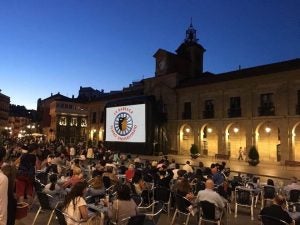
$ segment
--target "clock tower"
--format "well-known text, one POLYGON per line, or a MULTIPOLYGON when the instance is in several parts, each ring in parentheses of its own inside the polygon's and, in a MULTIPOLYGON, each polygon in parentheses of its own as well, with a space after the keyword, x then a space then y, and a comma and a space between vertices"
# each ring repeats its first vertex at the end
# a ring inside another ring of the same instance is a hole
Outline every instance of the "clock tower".
POLYGON ((192 23, 191 21, 190 25, 186 31, 186 36, 183 43, 180 45, 176 51, 178 56, 182 57, 186 59, 190 62, 189 69, 190 76, 194 77, 195 76, 203 73, 203 56, 205 51, 206 51, 198 42, 197 36, 196 35, 196 31, 193 27, 192 23))

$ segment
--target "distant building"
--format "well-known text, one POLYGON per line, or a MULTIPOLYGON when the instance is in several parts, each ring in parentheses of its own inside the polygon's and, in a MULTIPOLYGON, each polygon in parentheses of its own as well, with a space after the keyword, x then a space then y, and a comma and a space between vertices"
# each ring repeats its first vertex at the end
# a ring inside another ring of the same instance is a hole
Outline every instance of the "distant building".
MULTIPOLYGON (((300 160, 300 59, 296 59, 248 68, 217 74, 203 71, 203 62, 205 49, 198 43, 196 31, 191 24, 186 32, 186 36, 182 44, 181 43, 174 54, 160 48, 154 55, 155 61, 155 76, 135 82, 122 90, 110 93, 98 92, 91 88, 80 88, 78 99, 65 99, 57 100, 56 104, 63 104, 59 101, 73 102, 80 101, 84 109, 82 117, 87 118, 86 139, 97 141, 104 139, 105 114, 104 109, 106 103, 118 100, 124 100, 136 96, 150 96, 154 99, 156 107, 156 119, 152 125, 153 135, 151 142, 153 141, 153 153, 158 152, 188 155, 192 144, 197 145, 201 154, 213 157, 217 154, 228 155, 232 158, 238 158, 238 151, 241 146, 246 154, 248 149, 253 145, 257 147, 262 161, 269 161, 300 160)), ((71 110, 61 107, 59 111, 51 112, 56 108, 54 104, 47 103, 52 97, 41 101, 40 105, 48 110, 42 109, 45 118, 49 118, 47 126, 57 130, 60 125, 59 118, 64 115, 71 115, 71 110)), ((65 124, 69 124, 71 120, 67 119, 65 124)))
POLYGON ((11 131, 11 137, 15 137, 13 138, 27 136, 37 133, 38 129, 37 120, 36 110, 27 110, 25 106, 23 106, 11 104, 10 107, 9 114, 8 125, 11 131))
POLYGON ((2 93, 1 94, 1 89, 0 91, 0 130, 6 129, 4 128, 8 126, 9 107, 10 105, 10 97, 7 96, 2 93))
POLYGON ((98 91, 100 90, 96 90, 90 87, 84 87, 80 86, 80 88, 78 98, 80 100, 86 101, 90 101, 97 98, 102 96, 104 94, 104 90, 98 91))
POLYGON ((49 141, 57 140, 61 140, 68 144, 69 143, 77 143, 81 141, 85 141, 87 136, 87 118, 88 112, 85 104, 78 101, 79 99, 69 98, 58 93, 47 98, 43 100, 39 99, 38 102, 38 117, 40 118, 39 125, 41 130, 47 137, 49 141))

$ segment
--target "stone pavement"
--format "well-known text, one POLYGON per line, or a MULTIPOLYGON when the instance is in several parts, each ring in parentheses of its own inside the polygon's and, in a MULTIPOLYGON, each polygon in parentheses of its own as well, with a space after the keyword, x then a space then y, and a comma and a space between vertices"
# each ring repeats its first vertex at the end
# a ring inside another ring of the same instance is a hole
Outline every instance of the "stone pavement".
MULTIPOLYGON (((263 179, 261 180, 267 179, 268 176, 277 177, 273 179, 287 183, 289 178, 293 176, 300 178, 300 169, 297 167, 286 167, 279 164, 278 163, 262 162, 256 167, 249 166, 245 161, 231 160, 227 162, 228 168, 229 166, 234 173, 238 171, 245 173, 250 173, 259 175, 263 179)), ((257 206, 254 211, 254 216, 255 220, 251 221, 250 216, 250 208, 238 208, 238 217, 234 219, 234 205, 235 204, 231 203, 231 214, 226 214, 223 220, 223 225, 257 225, 261 223, 257 219, 260 209, 260 202, 257 206)), ((173 155, 169 155, 170 160, 174 158, 178 163, 184 164, 187 159, 191 161, 192 165, 198 165, 199 161, 203 162, 205 166, 209 166, 213 162, 219 162, 223 160, 216 160, 213 158, 204 158, 192 159, 188 156, 173 155)), ((21 220, 16 220, 16 225, 31 225, 36 212, 38 208, 38 204, 36 204, 26 217, 21 220)), ((46 225, 50 214, 46 212, 42 212, 39 216, 35 224, 38 225, 46 225)), ((172 210, 170 219, 166 214, 162 214, 157 224, 160 225, 165 225, 170 224, 174 210, 172 210)), ((157 160, 162 157, 152 156, 139 156, 143 159, 157 160)), ((183 224, 185 218, 176 218, 175 223, 177 225, 183 224)), ((196 225, 197 221, 195 217, 191 217, 189 224, 192 225, 196 225)), ((51 222, 51 225, 59 225, 54 216, 51 222)))

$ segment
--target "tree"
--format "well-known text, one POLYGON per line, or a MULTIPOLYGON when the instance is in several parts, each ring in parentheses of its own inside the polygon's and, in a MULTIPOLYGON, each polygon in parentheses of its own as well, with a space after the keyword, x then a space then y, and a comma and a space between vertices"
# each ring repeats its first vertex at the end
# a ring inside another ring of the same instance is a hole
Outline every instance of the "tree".
POLYGON ((257 148, 255 146, 251 146, 251 148, 249 150, 248 157, 248 161, 250 165, 255 166, 259 163, 259 154, 257 148))
POLYGON ((198 154, 198 149, 197 145, 193 144, 192 143, 190 150, 191 155, 194 155, 198 154))

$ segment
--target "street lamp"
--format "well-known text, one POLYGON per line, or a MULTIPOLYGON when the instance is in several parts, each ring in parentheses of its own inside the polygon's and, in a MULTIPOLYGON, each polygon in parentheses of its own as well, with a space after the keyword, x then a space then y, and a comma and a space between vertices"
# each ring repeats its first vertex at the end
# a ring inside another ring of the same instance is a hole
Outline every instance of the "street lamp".
POLYGON ((32 124, 31 126, 30 124, 26 126, 29 131, 29 135, 31 136, 32 135, 32 131, 35 129, 35 125, 32 124))
POLYGON ((6 127, 4 128, 9 135, 10 137, 12 134, 12 127, 6 127))

